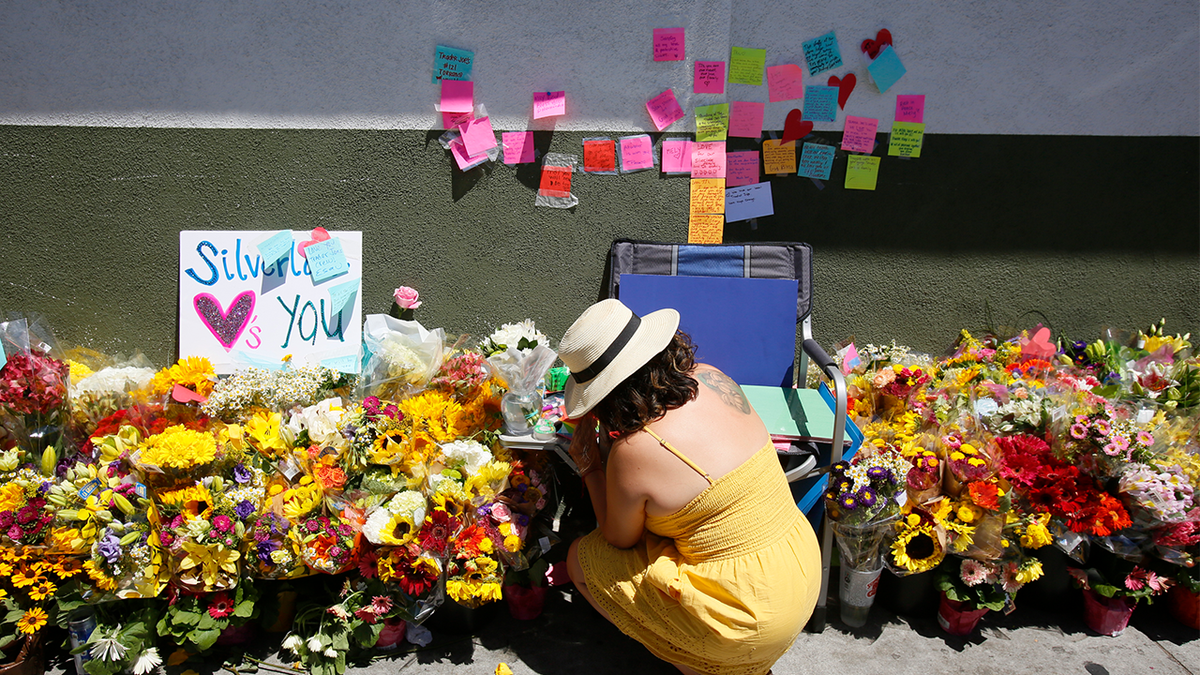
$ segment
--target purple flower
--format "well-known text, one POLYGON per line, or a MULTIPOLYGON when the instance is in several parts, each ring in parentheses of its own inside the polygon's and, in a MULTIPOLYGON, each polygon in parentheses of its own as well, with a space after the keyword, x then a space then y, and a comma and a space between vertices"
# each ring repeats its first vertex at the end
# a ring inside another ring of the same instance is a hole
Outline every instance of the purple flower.
POLYGON ((100 539, 97 545, 97 550, 100 555, 103 556, 107 563, 114 564, 121 558, 122 551, 119 539, 114 534, 110 532, 100 539))
POLYGON ((233 468, 233 473, 235 481, 240 484, 246 484, 252 480, 252 474, 243 464, 239 464, 233 468))
POLYGON ((875 505, 878 499, 876 492, 869 487, 864 487, 857 492, 854 499, 861 505, 869 508, 875 505))
POLYGON ((256 512, 255 506, 247 500, 243 500, 235 506, 234 511, 238 518, 245 520, 251 516, 256 512))
POLYGON ((885 467, 870 467, 867 471, 867 476, 873 480, 891 481, 892 475, 890 470, 885 467))
POLYGON ((840 476, 845 474, 849 467, 849 463, 843 460, 836 463, 832 465, 831 470, 834 475, 840 476))

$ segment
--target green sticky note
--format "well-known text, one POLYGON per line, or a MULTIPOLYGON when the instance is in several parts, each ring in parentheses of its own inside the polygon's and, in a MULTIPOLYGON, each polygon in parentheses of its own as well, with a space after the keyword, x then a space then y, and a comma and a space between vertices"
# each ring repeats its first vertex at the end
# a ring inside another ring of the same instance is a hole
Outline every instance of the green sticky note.
POLYGON ((728 80, 731 83, 755 85, 761 85, 765 66, 766 50, 736 47, 732 46, 728 80))
POLYGON ((881 158, 876 156, 858 155, 850 154, 848 158, 847 170, 844 187, 847 189, 876 190, 879 166, 881 158))
POLYGON ((923 123, 893 122, 890 137, 888 154, 892 156, 911 157, 915 158, 920 157, 925 125, 923 123))
POLYGON ((729 122, 729 104, 718 104, 706 106, 699 106, 695 107, 696 131, 696 142, 719 140, 726 140, 729 122))

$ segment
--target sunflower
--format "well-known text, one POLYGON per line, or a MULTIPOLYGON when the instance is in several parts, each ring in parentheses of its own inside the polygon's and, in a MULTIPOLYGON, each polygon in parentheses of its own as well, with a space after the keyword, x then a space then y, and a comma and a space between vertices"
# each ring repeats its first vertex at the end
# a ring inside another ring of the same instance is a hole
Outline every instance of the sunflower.
POLYGON ((403 546, 414 540, 418 533, 418 529, 412 519, 410 514, 398 513, 393 515, 387 524, 381 530, 380 537, 384 545, 397 546, 403 546))
POLYGON ((435 503, 435 510, 442 511, 452 517, 459 518, 463 516, 465 509, 463 502, 455 498, 454 495, 443 492, 438 492, 433 495, 433 500, 435 503))
POLYGON ((913 527, 904 527, 892 544, 892 555, 896 566, 912 573, 926 572, 937 566, 945 557, 945 550, 940 537, 931 523, 926 523, 913 527))
POLYGON ((31 600, 37 601, 41 601, 51 596, 57 590, 57 586, 52 581, 45 580, 28 589, 28 594, 31 600))
POLYGON ((118 584, 115 579, 101 570, 94 560, 89 560, 84 563, 83 567, 97 588, 103 591, 111 591, 116 590, 118 584))
POLYGON ((28 567, 23 566, 12 576, 11 581, 12 585, 17 588, 24 588, 46 580, 45 578, 40 576, 36 571, 28 567))
POLYGON ((57 560, 52 571, 61 579, 65 579, 70 578, 82 572, 82 563, 79 559, 71 557, 64 557, 57 560))
POLYGON ((31 635, 35 633, 48 622, 48 614, 40 607, 35 606, 26 611, 22 617, 18 620, 17 625, 18 631, 27 635, 31 635))

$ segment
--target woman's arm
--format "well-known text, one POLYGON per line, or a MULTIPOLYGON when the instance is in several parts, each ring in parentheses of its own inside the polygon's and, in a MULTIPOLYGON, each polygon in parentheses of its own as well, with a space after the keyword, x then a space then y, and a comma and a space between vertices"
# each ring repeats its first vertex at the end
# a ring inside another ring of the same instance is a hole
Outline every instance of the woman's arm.
POLYGON ((606 470, 595 434, 596 420, 589 414, 578 425, 569 451, 578 466, 592 502, 600 529, 609 543, 618 548, 628 548, 637 543, 644 531, 646 497, 631 492, 625 464, 618 456, 622 454, 614 448, 603 453, 609 460, 606 470))

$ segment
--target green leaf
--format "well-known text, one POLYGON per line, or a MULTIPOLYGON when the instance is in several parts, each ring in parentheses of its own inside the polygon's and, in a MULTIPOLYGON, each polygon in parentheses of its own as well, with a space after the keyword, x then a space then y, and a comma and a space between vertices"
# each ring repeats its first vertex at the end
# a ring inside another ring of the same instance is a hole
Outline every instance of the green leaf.
POLYGON ((206 612, 200 615, 199 620, 196 626, 197 630, 209 630, 216 627, 216 619, 206 612))
POLYGON ((195 629, 188 633, 188 639, 194 643, 200 651, 206 651, 214 645, 219 636, 221 631, 214 629, 205 630, 195 629))
POLYGON ((253 600, 245 600, 236 606, 234 612, 234 616, 241 618, 249 618, 253 616, 256 604, 253 600))
POLYGON ((207 615, 196 611, 179 610, 174 613, 174 622, 184 626, 197 626, 200 621, 202 616, 207 615))

